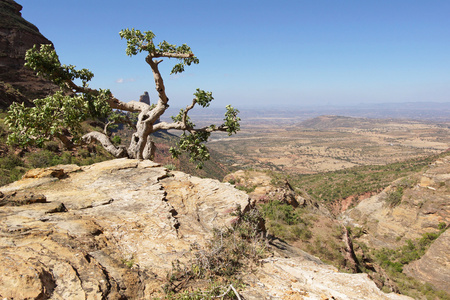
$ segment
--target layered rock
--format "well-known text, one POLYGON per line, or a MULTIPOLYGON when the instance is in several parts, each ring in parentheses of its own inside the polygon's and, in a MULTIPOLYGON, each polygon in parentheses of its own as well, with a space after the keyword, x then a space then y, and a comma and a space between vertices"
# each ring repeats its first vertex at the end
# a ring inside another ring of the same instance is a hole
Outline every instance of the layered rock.
POLYGON ((36 77, 34 73, 24 67, 25 57, 25 52, 36 44, 53 44, 40 33, 37 27, 22 18, 21 14, 22 6, 11 0, 5 0, 0 2, 0 109, 6 108, 13 102, 24 102, 28 105, 31 105, 30 100, 40 97, 44 97, 55 90, 56 86, 49 82, 40 78, 36 77))
MULTIPOLYGON (((84 167, 72 165, 33 170, 27 173, 22 180, 0 188, 0 258, 4 263, 0 265, 0 297, 10 299, 151 299, 156 296, 163 296, 162 288, 175 260, 186 261, 192 257, 191 244, 204 246, 212 234, 213 228, 228 226, 236 219, 229 213, 237 208, 248 209, 250 202, 248 196, 229 184, 210 179, 202 179, 179 172, 168 170, 150 161, 119 159, 84 167)), ((330 298, 355 299, 409 299, 393 294, 383 294, 366 275, 340 273, 334 268, 323 264, 316 258, 280 242, 275 242, 273 256, 262 261, 262 267, 242 279, 248 285, 240 293, 247 299, 321 299, 326 296, 330 298)))
POLYGON ((393 248, 404 244, 406 240, 419 238, 426 232, 438 232, 440 223, 450 224, 450 155, 437 160, 425 173, 408 178, 401 179, 394 183, 379 194, 362 201, 354 208, 348 211, 342 216, 344 220, 353 224, 364 227, 370 234, 365 237, 366 241, 370 246, 378 248, 383 247, 393 248), (389 196, 400 186, 403 190, 400 202, 394 204, 389 202, 389 196))
POLYGON ((418 279, 423 282, 428 282, 437 288, 450 293, 450 287, 448 283, 450 282, 450 256, 448 255, 450 242, 450 232, 448 229, 433 243, 422 258, 409 264, 404 268, 404 272, 409 275, 418 279))

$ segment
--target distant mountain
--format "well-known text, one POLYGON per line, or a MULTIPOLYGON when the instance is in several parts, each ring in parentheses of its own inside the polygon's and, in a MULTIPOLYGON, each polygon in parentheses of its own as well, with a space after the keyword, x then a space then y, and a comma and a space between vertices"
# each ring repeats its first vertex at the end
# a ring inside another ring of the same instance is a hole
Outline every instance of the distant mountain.
MULTIPOLYGON (((305 105, 270 107, 240 107, 240 105, 235 105, 239 110, 243 125, 248 124, 254 124, 260 122, 266 123, 271 122, 280 125, 291 125, 323 115, 344 116, 348 117, 374 119, 402 119, 417 120, 437 122, 450 122, 450 102, 438 103, 440 102, 407 102, 405 103, 362 103, 354 105, 305 105)), ((199 125, 208 125, 215 122, 221 122, 223 118, 224 108, 214 108, 206 110, 201 110, 193 111, 191 115, 192 119, 199 125)), ((171 107, 166 117, 177 114, 180 108, 175 107, 171 107)))
POLYGON ((417 123, 417 121, 411 120, 386 119, 361 118, 342 116, 337 116, 323 115, 317 117, 306 120, 297 124, 295 127, 300 127, 308 129, 321 130, 329 130, 342 128, 374 129, 372 128, 377 127, 382 127, 386 126, 390 124, 396 124, 397 126, 400 124, 406 124, 417 123))
POLYGON ((36 44, 53 44, 39 32, 38 28, 24 19, 21 15, 22 6, 12 0, 2 0, 0 3, 0 109, 5 109, 13 102, 23 102, 31 106, 31 100, 41 97, 45 97, 57 87, 50 82, 42 79, 35 76, 34 72, 25 68, 24 65, 26 51, 31 48, 36 44))
POLYGON ((297 127, 300 127, 319 130, 337 128, 350 128, 355 127, 355 124, 358 124, 358 128, 369 126, 373 126, 375 123, 379 123, 383 121, 379 120, 363 118, 357 118, 341 116, 333 116, 323 115, 318 117, 306 120, 298 124, 297 127))

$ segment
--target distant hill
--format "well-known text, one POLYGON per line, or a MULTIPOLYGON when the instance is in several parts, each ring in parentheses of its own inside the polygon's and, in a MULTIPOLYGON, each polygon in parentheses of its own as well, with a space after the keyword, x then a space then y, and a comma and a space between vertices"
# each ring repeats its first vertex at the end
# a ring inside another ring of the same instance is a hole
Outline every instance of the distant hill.
POLYGON ((357 118, 342 116, 330 116, 324 115, 315 118, 309 119, 298 124, 297 123, 297 127, 301 127, 310 129, 323 130, 321 129, 344 128, 350 128, 355 127, 356 123, 360 127, 372 126, 376 123, 382 122, 379 120, 363 118, 357 118))
POLYGON ((21 15, 22 6, 11 0, 2 0, 0 3, 0 109, 6 109, 12 102, 23 102, 31 106, 31 100, 41 97, 44 97, 55 90, 56 86, 50 82, 42 79, 35 76, 34 72, 25 68, 24 65, 26 51, 31 48, 36 44, 53 44, 39 32, 38 28, 24 19, 21 15))
POLYGON ((306 120, 295 125, 295 127, 300 127, 305 129, 324 130, 329 130, 341 128, 373 129, 375 127, 388 126, 386 125, 394 124, 398 126, 400 124, 406 124, 417 123, 412 120, 403 120, 381 119, 361 118, 342 116, 337 116, 323 115, 310 119, 306 120))

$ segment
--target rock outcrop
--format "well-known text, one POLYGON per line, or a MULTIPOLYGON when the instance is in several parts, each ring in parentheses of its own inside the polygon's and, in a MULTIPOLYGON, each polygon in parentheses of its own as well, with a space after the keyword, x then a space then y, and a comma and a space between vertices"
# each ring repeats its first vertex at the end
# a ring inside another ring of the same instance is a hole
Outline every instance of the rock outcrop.
POLYGON ((450 256, 448 255, 450 242, 450 232, 448 229, 435 241, 433 243, 422 258, 409 264, 404 268, 404 272, 409 275, 420 280, 421 281, 430 283, 437 288, 450 293, 450 287, 448 283, 450 282, 450 256))
MULTIPOLYGON (((231 185, 210 179, 202 179, 175 171, 170 171, 152 162, 127 159, 118 159, 83 167, 72 165, 33 170, 27 173, 22 180, 0 188, 0 203, 0 260, 0 298, 13 299, 149 299, 163 295, 161 287, 165 284, 174 260, 185 261, 192 257, 191 244, 205 245, 215 227, 227 226, 236 219, 229 214, 238 207, 246 211, 250 203, 248 196, 231 185)), ((382 293, 366 275, 338 273, 335 268, 325 265, 316 258, 280 242, 274 242, 274 255, 262 261, 262 267, 253 273, 245 275, 243 279, 247 286, 241 293, 247 299, 339 299, 410 299, 399 295, 382 293)))
POLYGON ((49 297, 56 299, 75 299, 87 297, 117 299, 121 296, 134 299, 149 298, 155 291, 159 292, 165 275, 172 267, 171 262, 188 256, 190 244, 196 242, 200 244, 207 240, 213 228, 222 226, 231 222, 230 212, 238 205, 245 210, 249 203, 248 197, 243 193, 215 180, 195 178, 180 172, 171 172, 153 162, 123 159, 110 161, 82 168, 73 165, 34 170, 26 174, 22 180, 0 188, 4 196, 25 193, 45 196, 45 203, 26 204, 21 201, 11 204, 15 197, 9 196, 10 202, 1 209, 1 257, 6 263, 0 272, 0 295, 9 299, 37 299, 49 297))
POLYGON ((30 100, 40 97, 44 97, 55 90, 56 86, 48 81, 38 78, 31 70, 24 68, 25 56, 26 51, 36 44, 53 44, 40 33, 37 27, 22 18, 21 14, 22 6, 11 0, 4 0, 0 2, 0 109, 5 109, 13 102, 23 102, 31 106, 30 100))
POLYGON ((147 91, 145 91, 143 95, 140 96, 139 101, 140 102, 145 103, 149 105, 150 105, 150 99, 149 95, 147 91))
POLYGON ((353 224, 364 227, 370 234, 366 236, 366 241, 370 246, 378 248, 383 247, 390 248, 403 245, 407 239, 414 239, 419 238, 426 232, 438 232, 440 223, 450 224, 450 155, 436 161, 425 173, 415 176, 398 180, 379 194, 362 201, 354 208, 347 211, 343 216, 344 220, 353 224), (389 197, 398 187, 402 187, 402 195, 398 203, 389 203, 389 197))
POLYGON ((223 181, 231 183, 240 189, 247 190, 250 198, 253 202, 266 203, 270 201, 278 201, 293 206, 294 208, 307 206, 318 214, 331 217, 331 212, 322 205, 312 200, 308 197, 303 197, 299 194, 297 194, 287 180, 282 185, 274 185, 272 182, 272 178, 264 172, 260 171, 239 170, 224 177, 223 181))

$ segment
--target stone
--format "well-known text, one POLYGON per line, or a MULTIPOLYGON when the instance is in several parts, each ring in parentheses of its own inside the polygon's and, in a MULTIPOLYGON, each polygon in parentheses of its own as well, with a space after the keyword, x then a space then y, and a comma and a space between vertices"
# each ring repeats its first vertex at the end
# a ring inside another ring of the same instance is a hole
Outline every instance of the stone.
POLYGON ((32 171, 28 174, 50 174, 55 170, 73 170, 43 182, 42 180, 50 177, 29 176, 7 186, 0 187, 3 196, 13 194, 45 195, 45 202, 18 206, 3 206, 0 212, 0 244, 3 261, 14 261, 12 265, 0 267, 0 274, 7 274, 0 279, 0 296, 14 299, 47 297, 64 299, 93 298, 116 299, 124 296, 132 299, 149 298, 146 292, 161 293, 160 283, 172 267, 172 260, 188 258, 191 243, 204 244, 212 233, 213 228, 229 225, 232 220, 229 213, 238 207, 244 210, 250 204, 246 194, 216 180, 193 177, 180 172, 169 173, 167 169, 153 162, 127 159, 118 159, 76 169, 70 166, 61 166, 32 171), (156 276, 160 279, 145 280, 156 276))
POLYGON ((404 272, 408 275, 420 280, 421 281, 430 283, 437 288, 450 293, 450 287, 448 283, 450 282, 450 257, 448 254, 450 250, 449 248, 450 242, 450 231, 447 230, 435 241, 433 243, 424 255, 420 259, 409 264, 404 268, 404 272))
POLYGON ((139 101, 140 102, 145 103, 149 105, 150 105, 150 99, 149 95, 147 91, 145 91, 143 95, 140 96, 139 101))
POLYGON ((29 204, 40 203, 44 203, 46 202, 46 198, 44 195, 40 194, 36 194, 28 192, 12 192, 10 193, 0 193, 0 206, 20 206, 29 204))

